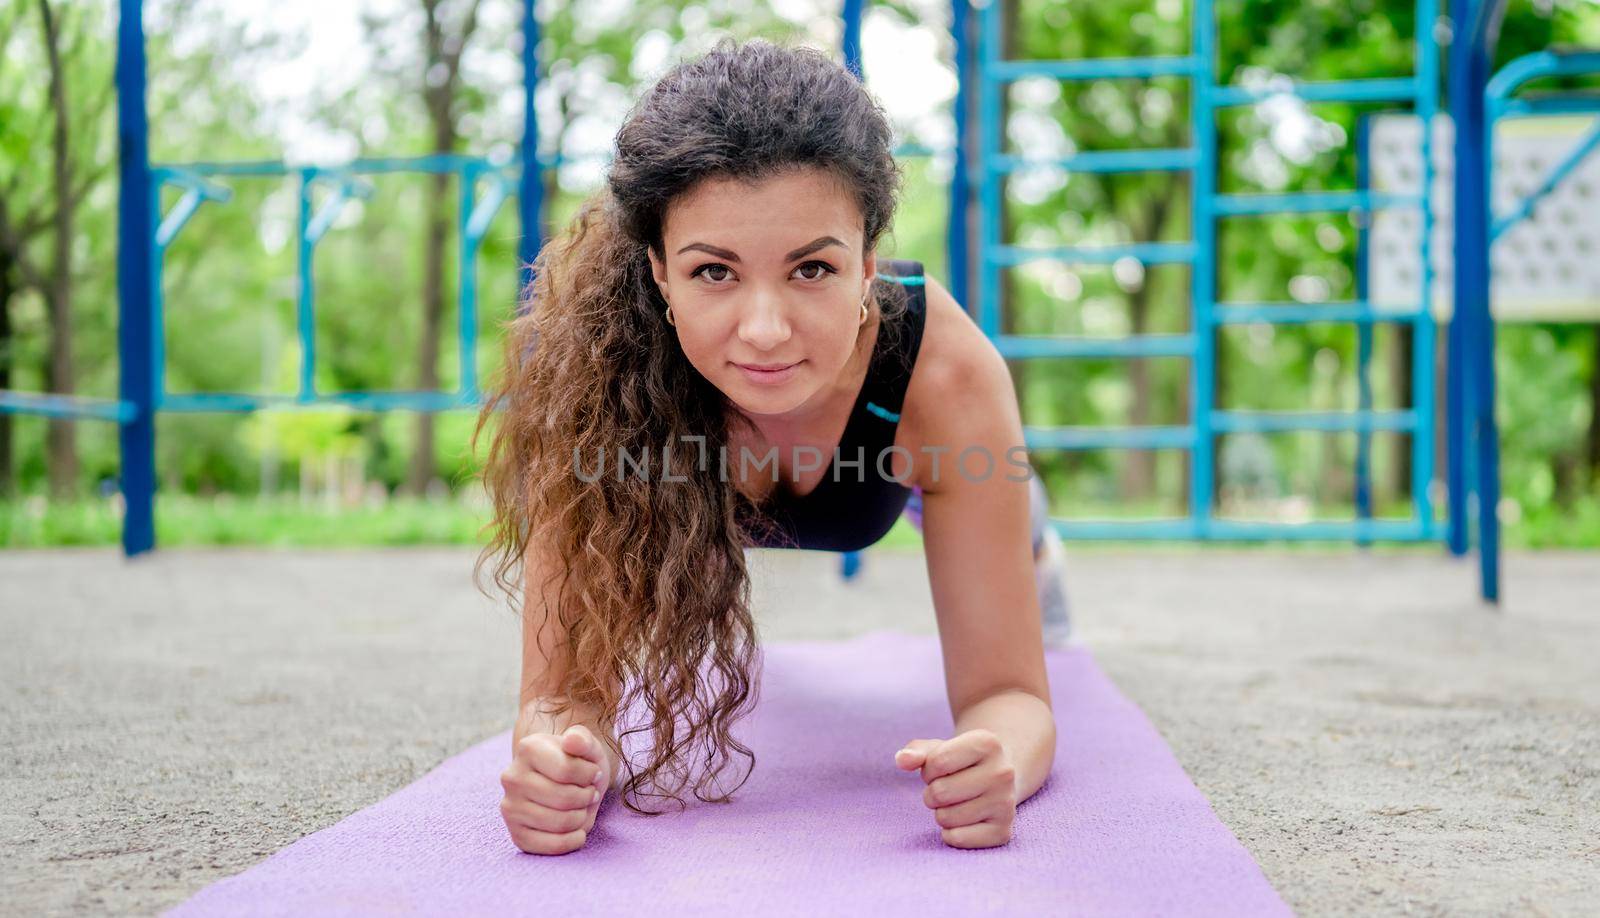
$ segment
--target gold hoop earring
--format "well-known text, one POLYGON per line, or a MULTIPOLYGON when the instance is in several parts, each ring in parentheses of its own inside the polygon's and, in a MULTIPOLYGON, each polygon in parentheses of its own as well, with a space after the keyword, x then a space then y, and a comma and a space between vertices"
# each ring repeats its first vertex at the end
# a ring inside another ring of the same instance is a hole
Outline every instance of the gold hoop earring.
POLYGON ((862 301, 860 320, 858 321, 858 325, 866 324, 869 312, 868 305, 868 298, 864 297, 862 301))
POLYGON ((675 326, 675 322, 672 311, 672 307, 669 305, 665 311, 665 319, 669 325, 675 326))

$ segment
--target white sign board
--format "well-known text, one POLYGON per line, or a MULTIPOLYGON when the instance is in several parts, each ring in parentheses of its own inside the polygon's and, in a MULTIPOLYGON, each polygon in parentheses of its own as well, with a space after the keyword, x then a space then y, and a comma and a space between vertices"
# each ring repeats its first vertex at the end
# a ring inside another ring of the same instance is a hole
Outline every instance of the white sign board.
MULTIPOLYGON (((1491 246, 1491 308, 1496 320, 1600 321, 1600 149, 1578 164, 1526 217, 1506 230, 1491 246)), ((1491 210, 1498 218, 1512 212, 1580 142, 1594 123, 1593 115, 1502 118, 1496 125, 1491 210)), ((1420 207, 1397 207, 1375 211, 1369 237, 1369 299, 1378 310, 1410 311, 1420 295, 1420 207)), ((1369 123, 1369 185, 1373 191, 1417 194, 1421 180, 1420 121, 1416 115, 1399 113, 1374 116, 1369 123)), ((1438 115, 1433 126, 1433 295, 1435 316, 1446 320, 1451 312, 1453 249, 1453 123, 1447 115, 1438 115)))

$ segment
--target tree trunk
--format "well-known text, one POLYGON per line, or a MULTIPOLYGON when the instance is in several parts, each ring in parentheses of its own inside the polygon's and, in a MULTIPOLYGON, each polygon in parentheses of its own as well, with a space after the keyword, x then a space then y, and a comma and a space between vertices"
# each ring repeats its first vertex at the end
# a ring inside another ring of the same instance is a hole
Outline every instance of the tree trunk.
POLYGON ((1600 493, 1600 326, 1591 330, 1593 342, 1590 381, 1590 392, 1591 412, 1587 436, 1586 455, 1590 487, 1600 493))
MULTIPOLYGON (((54 118, 53 141, 53 170, 56 200, 51 275, 44 294, 47 302, 51 335, 46 370, 49 391, 62 394, 73 394, 75 376, 72 358, 71 290, 72 272, 71 252, 75 228, 68 123, 67 96, 56 21, 48 0, 39 0, 49 64, 49 84, 54 118)), ((70 496, 75 488, 78 476, 74 421, 62 419, 51 419, 46 441, 51 495, 61 499, 70 496)))
MULTIPOLYGON (((433 134, 433 153, 454 154, 459 141, 456 121, 455 92, 459 83, 461 56, 476 27, 478 2, 474 0, 461 21, 459 31, 449 36, 439 18, 437 0, 422 0, 425 17, 424 46, 424 100, 433 134), (431 76, 442 68, 443 77, 436 80, 431 76)), ((433 176, 429 197, 428 229, 425 237, 422 324, 419 340, 418 388, 429 392, 438 390, 438 354, 444 305, 444 266, 449 235, 451 183, 447 174, 433 176)), ((422 495, 435 476, 434 451, 435 420, 431 413, 419 412, 407 490, 414 494, 422 495)), ((459 265, 458 271, 469 270, 469 265, 459 265)))
MULTIPOLYGON (((12 385, 11 371, 12 365, 12 334, 10 320, 10 300, 15 290, 12 281, 12 268, 10 252, 0 246, 0 391, 9 390, 12 385)), ((0 411, 0 499, 10 498, 15 492, 12 438, 12 415, 0 411)))
MULTIPOLYGON (((1399 324, 1396 328, 1395 343, 1390 366, 1396 389, 1396 404, 1400 406, 1410 406, 1414 408, 1412 378, 1416 356, 1414 352, 1414 333, 1411 325, 1399 324)), ((1393 460, 1390 480, 1385 492, 1394 500, 1410 493, 1412 470, 1412 444, 1409 438, 1395 437, 1394 442, 1393 460)))
MULTIPOLYGON (((450 180, 446 174, 432 176, 429 198, 428 228, 425 236, 422 325, 419 343, 417 387, 424 392, 438 390, 438 354, 444 304, 444 257, 449 238, 450 180)), ((421 496, 435 476, 434 416, 427 412, 419 412, 407 490, 421 496)), ((449 149, 437 149, 442 153, 449 149)))

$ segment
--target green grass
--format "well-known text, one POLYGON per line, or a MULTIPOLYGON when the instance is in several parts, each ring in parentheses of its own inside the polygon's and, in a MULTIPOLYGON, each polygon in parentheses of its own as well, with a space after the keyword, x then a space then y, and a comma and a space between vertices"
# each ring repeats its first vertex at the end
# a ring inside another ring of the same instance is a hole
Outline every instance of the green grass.
MULTIPOLYGON (((490 521, 487 506, 456 500, 423 500, 400 497, 375 505, 329 508, 317 503, 303 504, 295 498, 165 495, 157 501, 157 544, 167 546, 381 547, 406 545, 480 545, 487 539, 483 527, 490 521)), ((47 501, 39 497, 0 502, 0 549, 119 545, 121 515, 113 500, 47 501)), ((1600 549, 1600 502, 1579 502, 1565 512, 1546 507, 1506 523, 1505 546, 1516 549, 1600 549)), ((922 536, 903 516, 874 548, 884 550, 921 550, 922 536)), ((1270 543, 1278 549, 1336 549, 1349 544, 1344 542, 1270 543)), ((1193 543, 1145 543, 1146 547, 1194 550, 1193 543)), ((1380 543, 1376 550, 1406 551, 1420 546, 1380 543)), ((1125 512, 1117 515, 1107 508, 1103 518, 1135 515, 1125 512)), ((1072 516, 1091 518, 1085 507, 1072 516)), ((1218 543, 1218 547, 1240 547, 1237 543, 1218 543)))
MULTIPOLYGON (((244 545, 281 546, 321 546, 478 545, 487 537, 480 532, 489 519, 488 509, 461 502, 395 498, 381 505, 327 508, 314 504, 302 506, 298 500, 242 498, 226 495, 210 498, 185 495, 159 497, 156 512, 157 544, 170 547, 244 545)), ((30 499, 0 504, 0 548, 111 545, 120 544, 121 517, 112 501, 57 503, 30 499)))

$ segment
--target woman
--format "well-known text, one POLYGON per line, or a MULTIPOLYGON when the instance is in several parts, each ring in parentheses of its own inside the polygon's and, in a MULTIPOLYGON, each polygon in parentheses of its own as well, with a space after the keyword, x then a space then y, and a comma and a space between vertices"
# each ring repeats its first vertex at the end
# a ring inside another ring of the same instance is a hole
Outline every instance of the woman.
POLYGON ((755 761, 730 728, 754 703, 756 645, 744 551, 753 545, 855 550, 877 541, 916 495, 956 730, 947 738, 910 738, 893 763, 921 773, 932 818, 952 847, 987 847, 1006 843, 1017 804, 1038 790, 1050 768, 1055 738, 1041 643, 1041 593, 1049 599, 1048 625, 1066 627, 1042 493, 1027 464, 1014 390, 1005 362, 945 289, 913 262, 879 258, 876 244, 891 222, 900 182, 888 123, 863 86, 817 51, 725 42, 700 59, 677 66, 643 97, 619 132, 607 186, 538 257, 528 310, 512 327, 486 472, 496 516, 486 560, 503 590, 525 590, 523 680, 502 812, 513 841, 527 853, 561 854, 583 846, 604 795, 627 765, 623 803, 643 814, 635 800, 691 788, 700 800, 728 802, 732 791, 708 791, 734 755, 755 761), (623 758, 619 739, 640 732, 653 741, 641 768, 623 758))

